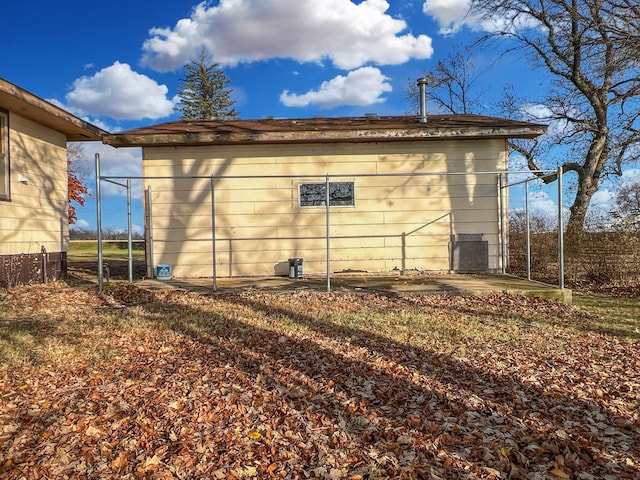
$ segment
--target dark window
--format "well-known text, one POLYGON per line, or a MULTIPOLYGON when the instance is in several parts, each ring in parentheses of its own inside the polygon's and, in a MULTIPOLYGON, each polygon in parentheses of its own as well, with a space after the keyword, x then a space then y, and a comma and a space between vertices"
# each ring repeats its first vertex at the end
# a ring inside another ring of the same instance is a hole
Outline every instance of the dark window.
MULTIPOLYGON (((299 205, 305 207, 310 206, 326 206, 326 183, 303 183, 299 185, 299 205)), ((354 182, 329 182, 329 200, 330 206, 351 206, 355 205, 355 201, 354 182)))

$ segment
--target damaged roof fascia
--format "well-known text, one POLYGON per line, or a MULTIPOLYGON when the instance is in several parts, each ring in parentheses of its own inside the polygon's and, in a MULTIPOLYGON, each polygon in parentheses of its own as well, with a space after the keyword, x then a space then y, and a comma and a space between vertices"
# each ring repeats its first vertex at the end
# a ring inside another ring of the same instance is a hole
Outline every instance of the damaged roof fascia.
POLYGON ((537 124, 485 117, 464 116, 456 117, 447 116, 436 122, 431 116, 428 123, 419 123, 415 117, 378 117, 378 121, 367 119, 314 119, 292 120, 249 120, 174 122, 103 136, 103 142, 116 147, 141 146, 179 146, 282 143, 367 142, 382 142, 443 139, 448 138, 468 139, 487 138, 533 138, 546 132, 546 126, 537 124))

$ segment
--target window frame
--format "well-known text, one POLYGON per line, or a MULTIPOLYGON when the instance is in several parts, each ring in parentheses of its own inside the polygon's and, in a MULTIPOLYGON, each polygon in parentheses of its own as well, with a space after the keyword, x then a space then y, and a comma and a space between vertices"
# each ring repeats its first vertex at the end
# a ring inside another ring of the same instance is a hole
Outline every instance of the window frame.
MULTIPOLYGON (((298 184, 298 206, 301 208, 326 208, 326 193, 323 188, 326 187, 326 182, 302 182, 298 184), (321 187, 323 191, 323 198, 316 203, 308 204, 303 204, 303 198, 305 195, 302 190, 308 186, 314 186, 321 187)), ((329 182, 329 190, 330 192, 329 207, 355 207, 356 197, 355 181, 341 181, 339 182, 329 182), (334 203, 334 199, 331 198, 332 186, 340 184, 350 184, 351 192, 351 196, 350 203, 334 203)))
POLYGON ((10 179, 10 170, 9 127, 9 112, 0 108, 0 201, 3 200, 7 201, 11 200, 10 179))

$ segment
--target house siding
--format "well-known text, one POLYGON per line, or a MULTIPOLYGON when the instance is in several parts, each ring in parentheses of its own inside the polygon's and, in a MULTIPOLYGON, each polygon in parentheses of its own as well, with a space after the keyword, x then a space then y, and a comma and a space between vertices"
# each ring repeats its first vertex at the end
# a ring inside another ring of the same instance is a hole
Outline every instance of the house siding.
POLYGON ((325 182, 323 178, 305 178, 304 175, 339 175, 330 181, 353 181, 355 186, 355 205, 330 207, 331 271, 383 272, 396 269, 449 270, 451 265, 451 235, 480 234, 489 244, 488 270, 500 269, 500 227, 497 174, 479 176, 478 172, 504 171, 506 167, 506 145, 503 139, 460 140, 449 139, 436 141, 210 146, 186 147, 143 147, 143 172, 146 188, 151 187, 153 247, 153 265, 170 264, 175 277, 211 276, 212 227, 211 229, 210 179, 150 178, 189 176, 218 176, 215 183, 216 259, 217 273, 221 276, 269 275, 281 273, 289 257, 303 257, 305 274, 320 274, 326 272, 326 207, 300 207, 298 201, 298 184, 312 182, 325 182), (227 178, 231 176, 296 176, 292 178, 227 178), (431 174, 427 176, 409 176, 413 173, 431 174))
MULTIPOLYGON (((6 268, 0 268, 0 283, 8 281, 8 266, 24 262, 31 263, 31 255, 39 255, 43 250, 52 255, 57 265, 49 265, 49 272, 58 272, 57 277, 63 276, 66 269, 66 253, 68 246, 67 191, 66 136, 61 133, 10 112, 9 131, 11 200, 7 201, 0 201, 2 212, 2 222, 0 222, 0 259, 6 268), (19 182, 20 176, 27 179, 26 183, 19 182)), ((42 272, 35 273, 32 280, 37 281, 42 278, 42 272)), ((26 277, 24 272, 20 276, 23 282, 26 277)))

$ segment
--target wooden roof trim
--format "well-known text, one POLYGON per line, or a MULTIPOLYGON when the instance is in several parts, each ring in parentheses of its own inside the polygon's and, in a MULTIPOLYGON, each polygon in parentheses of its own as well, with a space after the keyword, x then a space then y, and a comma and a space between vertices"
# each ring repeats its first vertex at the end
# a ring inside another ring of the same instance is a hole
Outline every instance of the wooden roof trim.
MULTIPOLYGON (((325 122, 322 127, 310 128, 308 124, 300 128, 269 128, 268 123, 261 124, 264 128, 236 128, 240 121, 232 121, 224 131, 217 131, 214 127, 205 132, 203 128, 189 130, 189 124, 184 124, 184 129, 180 130, 179 122, 103 136, 104 142, 115 147, 136 146, 183 146, 206 145, 261 144, 347 142, 383 142, 425 140, 434 140, 446 138, 468 139, 487 138, 533 138, 546 132, 546 126, 522 122, 507 122, 488 126, 470 125, 445 126, 417 124, 413 127, 408 121, 398 126, 383 122, 378 126, 369 125, 365 126, 355 125, 349 128, 342 124, 337 128, 331 128, 330 123, 325 122)), ((261 121, 247 121, 247 124, 256 125, 261 121)))
POLYGON ((68 141, 97 141, 102 139, 108 132, 79 118, 65 110, 5 80, 0 77, 0 104, 10 111, 65 134, 68 141))

